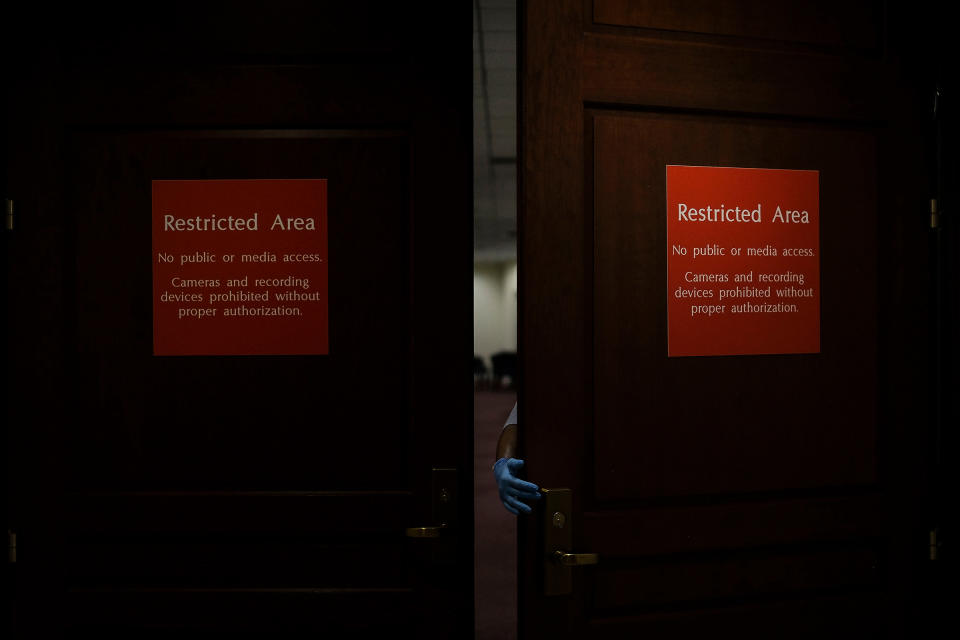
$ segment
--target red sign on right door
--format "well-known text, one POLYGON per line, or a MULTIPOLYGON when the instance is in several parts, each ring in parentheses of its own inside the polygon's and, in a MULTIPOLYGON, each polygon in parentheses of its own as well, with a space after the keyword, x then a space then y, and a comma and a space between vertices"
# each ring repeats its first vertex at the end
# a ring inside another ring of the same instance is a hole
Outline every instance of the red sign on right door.
POLYGON ((668 299, 668 353, 669 357, 797 353, 819 353, 820 347, 819 204, 819 172, 814 170, 794 170, 667 165, 666 170, 667 209, 668 299))

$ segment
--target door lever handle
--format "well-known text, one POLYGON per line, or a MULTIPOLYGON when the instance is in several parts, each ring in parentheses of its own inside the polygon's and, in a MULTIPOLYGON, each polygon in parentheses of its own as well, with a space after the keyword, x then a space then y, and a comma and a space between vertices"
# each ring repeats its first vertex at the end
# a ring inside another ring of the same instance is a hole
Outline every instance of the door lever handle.
POLYGON ((406 537, 422 539, 430 539, 445 538, 456 532, 457 508, 457 486, 456 469, 448 468, 433 468, 431 472, 431 521, 440 523, 439 525, 415 527, 409 527, 405 529, 406 537), (447 533, 442 532, 449 529, 447 533))
POLYGON ((599 558, 598 554, 592 553, 567 553, 558 549, 553 555, 554 561, 562 566, 568 567, 594 565, 598 563, 599 558))
MULTIPOLYGON (((543 542, 544 596, 570 595, 573 591, 573 567, 596 565, 600 559, 597 553, 572 553, 567 551, 575 547, 573 532, 573 524, 572 491, 567 488, 540 488, 544 499, 544 508, 542 518, 543 542)), ((589 541, 584 539, 583 544, 590 545, 589 541)))

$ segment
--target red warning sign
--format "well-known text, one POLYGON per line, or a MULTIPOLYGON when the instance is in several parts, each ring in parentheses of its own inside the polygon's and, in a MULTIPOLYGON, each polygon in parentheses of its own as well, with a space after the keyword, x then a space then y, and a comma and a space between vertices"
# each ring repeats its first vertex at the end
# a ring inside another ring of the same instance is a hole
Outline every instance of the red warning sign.
POLYGON ((154 355, 312 355, 328 353, 327 183, 325 179, 300 180, 157 180, 152 182, 154 355))
POLYGON ((819 172, 814 170, 792 170, 668 165, 666 169, 667 200, 668 310, 668 355, 672 357, 756 354, 815 353, 820 351, 819 228, 819 172))

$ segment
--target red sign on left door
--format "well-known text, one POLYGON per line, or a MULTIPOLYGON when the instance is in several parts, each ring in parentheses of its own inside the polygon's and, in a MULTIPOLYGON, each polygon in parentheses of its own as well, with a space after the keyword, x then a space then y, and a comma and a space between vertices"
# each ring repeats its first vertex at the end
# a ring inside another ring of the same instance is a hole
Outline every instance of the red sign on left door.
POLYGON ((301 180, 157 180, 152 183, 154 306, 154 355, 313 355, 329 353, 328 321, 327 182, 324 178, 301 180))

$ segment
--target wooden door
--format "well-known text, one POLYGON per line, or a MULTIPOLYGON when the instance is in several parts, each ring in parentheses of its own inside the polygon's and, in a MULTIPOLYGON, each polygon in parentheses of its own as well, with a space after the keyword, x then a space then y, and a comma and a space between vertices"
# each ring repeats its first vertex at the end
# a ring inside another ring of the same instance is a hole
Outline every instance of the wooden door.
POLYGON ((924 173, 922 76, 910 24, 916 11, 871 3, 635 2, 616 0, 529 1, 521 8, 521 203, 520 224, 521 430, 529 478, 546 488, 572 488, 573 553, 598 553, 598 565, 575 568, 571 596, 544 596, 544 514, 520 522, 520 637, 661 638, 781 638, 906 637, 911 626, 916 570, 928 546, 923 510, 926 441, 928 194, 924 173), (820 185, 820 349, 818 353, 669 358, 667 347, 666 165, 818 170, 820 185))
POLYGON ((466 636, 473 628, 471 328, 470 7, 450 7, 433 14, 382 3, 277 3, 153 3, 128 14, 85 8, 68 15, 24 16, 10 29, 22 32, 14 71, 10 191, 18 213, 10 241, 8 404, 14 503, 11 519, 20 543, 15 611, 18 637, 222 637, 466 636), (329 354, 154 356, 150 185, 156 180, 201 180, 326 179, 327 190, 329 354), (409 537, 407 528, 446 526, 438 538, 409 537))

